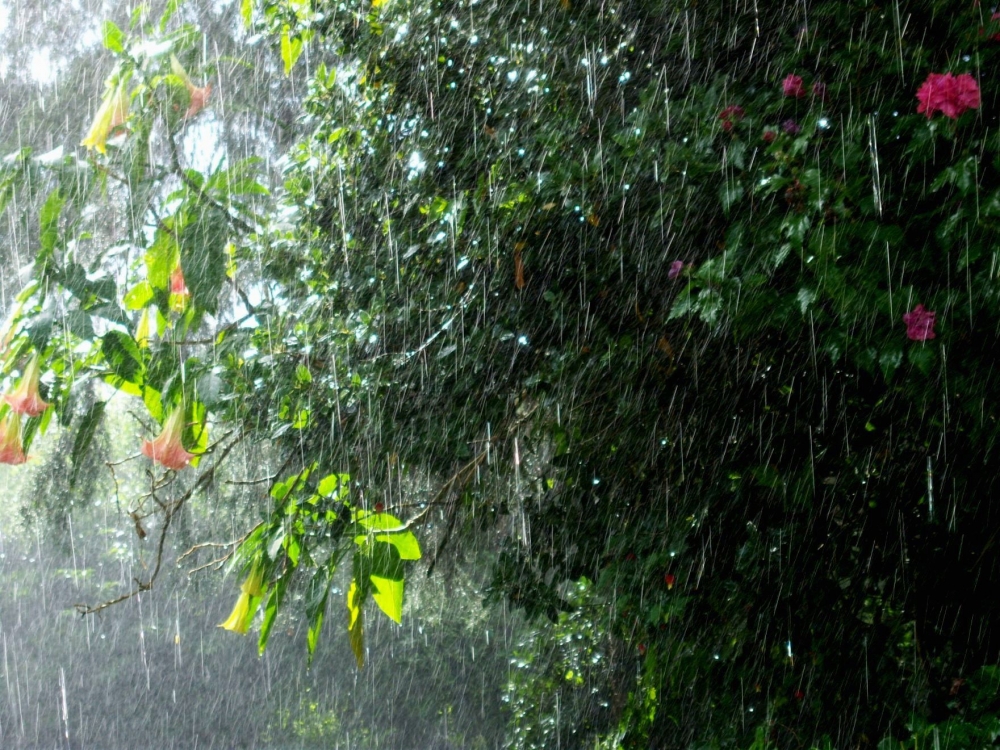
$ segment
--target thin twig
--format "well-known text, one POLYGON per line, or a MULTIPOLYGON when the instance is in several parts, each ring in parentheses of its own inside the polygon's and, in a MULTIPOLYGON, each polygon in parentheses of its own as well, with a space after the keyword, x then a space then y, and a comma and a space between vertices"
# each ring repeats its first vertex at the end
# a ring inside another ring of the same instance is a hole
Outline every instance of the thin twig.
POLYGON ((73 606, 82 615, 93 614, 132 598, 143 592, 151 590, 161 570, 167 533, 174 516, 195 493, 210 484, 217 470, 233 448, 242 440, 245 435, 240 434, 220 452, 212 466, 200 475, 193 485, 176 500, 165 504, 150 493, 163 509, 164 521, 157 538, 155 563, 149 578, 145 581, 135 578, 135 588, 120 596, 93 606, 83 603, 78 603, 73 606))

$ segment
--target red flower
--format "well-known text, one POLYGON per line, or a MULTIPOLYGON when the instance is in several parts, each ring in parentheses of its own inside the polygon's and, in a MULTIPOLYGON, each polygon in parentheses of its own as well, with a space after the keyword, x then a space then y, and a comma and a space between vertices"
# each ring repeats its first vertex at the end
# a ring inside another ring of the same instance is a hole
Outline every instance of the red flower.
POLYGON ((182 268, 178 265, 171 273, 169 281, 169 296, 168 300, 171 311, 178 313, 183 313, 186 308, 191 296, 190 292, 186 286, 182 268))
POLYGON ((763 136, 763 140, 768 143, 772 143, 776 138, 778 134, 773 130, 769 129, 764 131, 763 136))
POLYGON ((638 644, 638 648, 640 655, 644 656, 646 654, 647 648, 646 644, 642 643, 638 644))
POLYGON ((4 400, 16 414, 32 417, 36 417, 42 414, 50 405, 41 398, 39 391, 40 370, 37 352, 27 366, 19 384, 13 392, 4 396, 4 400))
POLYGON ((802 77, 794 74, 789 74, 782 82, 783 93, 785 97, 801 98, 807 95, 802 77))
POLYGON ((918 304, 911 312, 907 313, 902 316, 903 320, 907 327, 907 335, 909 339, 916 341, 924 341, 935 338, 934 326, 936 321, 936 312, 926 310, 922 304, 918 304))
POLYGON ((178 470, 185 468, 195 455, 185 450, 182 443, 182 436, 184 424, 184 411, 183 406, 178 406, 171 413, 163 425, 160 435, 152 441, 146 440, 142 443, 141 452, 148 457, 169 469, 178 470))
POLYGON ((0 423, 0 464, 18 465, 27 462, 27 457, 23 450, 20 431, 20 416, 13 411, 9 411, 0 423))
POLYGON ((671 590, 674 586, 676 581, 676 577, 672 574, 669 573, 664 576, 664 580, 667 586, 668 590, 671 590))
POLYGON ((950 73, 943 74, 931 73, 918 90, 916 96, 919 102, 917 113, 924 113, 930 120, 938 110, 951 119, 956 119, 967 110, 980 108, 980 92, 978 84, 968 73, 954 76, 950 73))
POLYGON ((742 107, 735 105, 729 105, 722 110, 718 116, 722 123, 723 130, 727 132, 731 131, 735 124, 745 116, 745 112, 742 107))

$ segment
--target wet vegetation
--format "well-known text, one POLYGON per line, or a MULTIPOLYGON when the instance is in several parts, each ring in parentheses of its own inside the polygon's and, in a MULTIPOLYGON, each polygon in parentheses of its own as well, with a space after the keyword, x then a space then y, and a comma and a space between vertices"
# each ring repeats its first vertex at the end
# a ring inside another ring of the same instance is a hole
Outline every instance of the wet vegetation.
MULTIPOLYGON (((32 535, 60 538, 102 560, 120 545, 141 569, 104 579, 82 564, 48 600, 66 642, 161 617, 183 598, 218 663, 233 663, 223 693, 250 679, 263 706, 247 724, 207 695, 217 684, 162 667, 156 684, 186 679, 194 706, 233 722, 199 741, 220 746, 462 747, 743 748, 988 747, 1000 736, 996 471, 997 218, 1000 214, 997 89, 989 72, 1000 53, 1000 14, 967 0, 781 2, 376 0, 370 3, 282 0, 208 6, 193 1, 137 8, 120 17, 77 9, 94 40, 44 84, 14 75, 0 185, 5 306, 0 460, 17 466, 35 449, 43 465, 4 469, 26 511, 5 578, 43 581, 42 552, 27 564, 32 535), (36 90, 67 105, 62 121, 36 102, 36 90), (65 87, 83 81, 90 99, 69 102, 65 87)), ((176 722, 161 698, 135 713, 167 738, 176 722)), ((77 729, 134 726, 98 704, 77 729)), ((20 704, 9 703, 1 731, 28 743, 20 704)), ((135 656, 93 651, 97 671, 126 658, 142 692, 135 656)), ((27 28, 25 7, 8 16, 6 35, 27 28)), ((69 731, 50 700, 48 732, 69 731)), ((5 588, 0 623, 22 601, 5 588)))

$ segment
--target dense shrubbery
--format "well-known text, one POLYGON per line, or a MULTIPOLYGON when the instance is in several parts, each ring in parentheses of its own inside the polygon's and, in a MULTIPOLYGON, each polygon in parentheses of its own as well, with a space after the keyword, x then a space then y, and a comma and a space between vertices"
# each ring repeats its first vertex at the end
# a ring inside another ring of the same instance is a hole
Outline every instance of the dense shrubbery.
MULTIPOLYGON (((348 596, 354 649, 361 659, 362 603, 369 593, 394 620, 400 616, 405 561, 420 554, 410 529, 434 519, 433 548, 459 550, 477 527, 498 530, 502 547, 491 594, 563 624, 578 622, 563 587, 584 578, 593 581, 584 629, 598 628, 621 658, 600 689, 621 697, 591 721, 588 734, 631 747, 869 745, 935 724, 993 721, 976 697, 998 655, 995 489, 997 380, 993 351, 998 315, 996 230, 1000 207, 996 88, 988 72, 1000 51, 998 22, 973 2, 833 2, 728 6, 679 1, 528 4, 386 0, 352 7, 331 2, 243 4, 249 23, 270 34, 288 72, 307 48, 312 68, 301 139, 289 153, 284 193, 265 203, 250 162, 203 174, 181 168, 173 140, 191 109, 192 89, 162 55, 143 57, 109 29, 122 61, 108 91, 132 75, 132 131, 118 150, 49 173, 61 182, 42 210, 35 283, 23 292, 5 361, 8 373, 41 352, 46 363, 45 396, 70 424, 74 384, 91 374, 141 398, 155 420, 185 408, 184 447, 212 466, 235 440, 270 438, 287 459, 272 488, 273 508, 236 557, 271 587, 250 596, 245 626, 261 603, 265 630, 287 590, 301 593, 316 642, 334 570, 351 550, 357 587, 348 596), (163 178, 169 198, 153 200, 133 238, 141 251, 79 266, 75 222, 90 199, 82 180, 129 173, 132 185, 163 178), (158 147, 161 173, 143 160, 158 147)), ((181 28, 165 37, 183 61, 191 32, 181 28)), ((7 170, 17 181, 27 158, 7 170)))

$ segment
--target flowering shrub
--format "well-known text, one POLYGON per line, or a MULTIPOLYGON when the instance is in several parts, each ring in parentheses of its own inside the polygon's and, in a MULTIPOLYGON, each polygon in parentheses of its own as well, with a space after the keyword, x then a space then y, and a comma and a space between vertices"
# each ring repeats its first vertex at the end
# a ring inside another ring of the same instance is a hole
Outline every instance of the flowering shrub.
POLYGON ((927 341, 936 337, 934 330, 936 316, 936 312, 926 310, 922 304, 918 304, 913 310, 901 316, 907 328, 906 332, 909 339, 916 341, 927 341))
POLYGON ((977 83, 971 75, 965 73, 954 77, 951 73, 941 74, 931 73, 915 94, 920 103, 916 112, 924 113, 929 120, 938 111, 955 120, 968 109, 978 109, 980 105, 980 91, 977 83))
POLYGON ((802 77, 794 74, 790 74, 782 81, 782 88, 784 96, 788 97, 799 98, 806 96, 806 91, 802 77))

